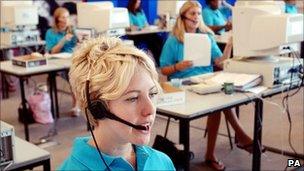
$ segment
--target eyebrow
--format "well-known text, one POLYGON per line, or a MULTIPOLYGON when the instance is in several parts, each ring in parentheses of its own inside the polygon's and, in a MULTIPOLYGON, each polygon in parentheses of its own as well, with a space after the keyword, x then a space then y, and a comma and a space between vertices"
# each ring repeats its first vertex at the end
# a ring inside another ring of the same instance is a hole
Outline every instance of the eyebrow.
MULTIPOLYGON (((142 91, 138 90, 131 90, 127 92, 122 95, 126 95, 130 93, 139 93, 142 91)), ((155 85, 149 89, 149 91, 154 90, 152 89, 156 88, 156 85, 155 85)))

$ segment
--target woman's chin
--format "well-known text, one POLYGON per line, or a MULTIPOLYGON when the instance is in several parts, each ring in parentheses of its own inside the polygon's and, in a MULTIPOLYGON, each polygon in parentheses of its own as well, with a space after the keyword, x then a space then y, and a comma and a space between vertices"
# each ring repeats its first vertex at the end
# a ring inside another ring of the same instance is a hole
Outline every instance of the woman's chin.
POLYGON ((133 143, 133 144, 140 145, 145 145, 149 144, 150 140, 150 135, 146 135, 144 136, 138 136, 136 137, 134 142, 133 143))

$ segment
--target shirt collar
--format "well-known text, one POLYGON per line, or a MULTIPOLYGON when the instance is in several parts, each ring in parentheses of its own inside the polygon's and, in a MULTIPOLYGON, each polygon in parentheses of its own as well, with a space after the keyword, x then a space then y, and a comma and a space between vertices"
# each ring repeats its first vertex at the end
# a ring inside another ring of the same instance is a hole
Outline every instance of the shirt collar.
MULTIPOLYGON (((72 151, 73 157, 74 157, 81 163, 87 167, 91 170, 104 170, 108 169, 106 167, 101 160, 101 159, 96 148, 88 144, 88 139, 89 141, 90 137, 79 137, 74 140, 74 143, 72 151)), ((113 162, 116 159, 121 157, 116 157, 110 156, 106 154, 101 152, 101 154, 103 157, 108 166, 110 166, 113 162)))
POLYGON ((136 155, 137 167, 138 169, 136 170, 144 170, 146 162, 149 157, 149 153, 148 152, 144 146, 139 146, 135 145, 136 147, 136 155))
MULTIPOLYGON (((89 141, 90 137, 78 137, 74 140, 74 144, 72 150, 73 157, 91 170, 104 170, 108 169, 106 167, 101 160, 101 159, 96 148, 88 144, 88 139, 89 141)), ((145 167, 146 162, 149 157, 149 154, 145 147, 146 146, 141 146, 135 145, 136 149, 136 156, 137 166, 138 170, 143 170, 145 167)), ((116 157, 108 155, 102 152, 100 152, 108 166, 111 167, 111 164, 116 160, 126 160, 121 158, 123 157, 116 157)))

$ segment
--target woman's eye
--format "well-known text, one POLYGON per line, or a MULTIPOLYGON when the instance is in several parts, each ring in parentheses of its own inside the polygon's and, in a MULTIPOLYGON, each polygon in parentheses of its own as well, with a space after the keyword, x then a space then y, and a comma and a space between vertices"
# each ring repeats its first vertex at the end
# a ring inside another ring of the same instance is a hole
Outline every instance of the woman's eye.
POLYGON ((138 98, 138 97, 131 97, 133 98, 129 98, 126 100, 130 102, 134 102, 139 99, 138 98))
POLYGON ((154 93, 150 93, 150 98, 152 98, 158 94, 158 92, 154 93))

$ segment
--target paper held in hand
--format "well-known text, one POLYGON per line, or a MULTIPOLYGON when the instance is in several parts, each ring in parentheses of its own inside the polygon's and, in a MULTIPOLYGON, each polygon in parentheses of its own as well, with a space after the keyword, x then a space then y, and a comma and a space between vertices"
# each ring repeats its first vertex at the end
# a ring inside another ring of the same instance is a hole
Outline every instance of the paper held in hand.
POLYGON ((209 66, 211 63, 211 42, 207 34, 193 33, 185 33, 184 42, 184 60, 189 60, 193 61, 193 66, 209 66))

